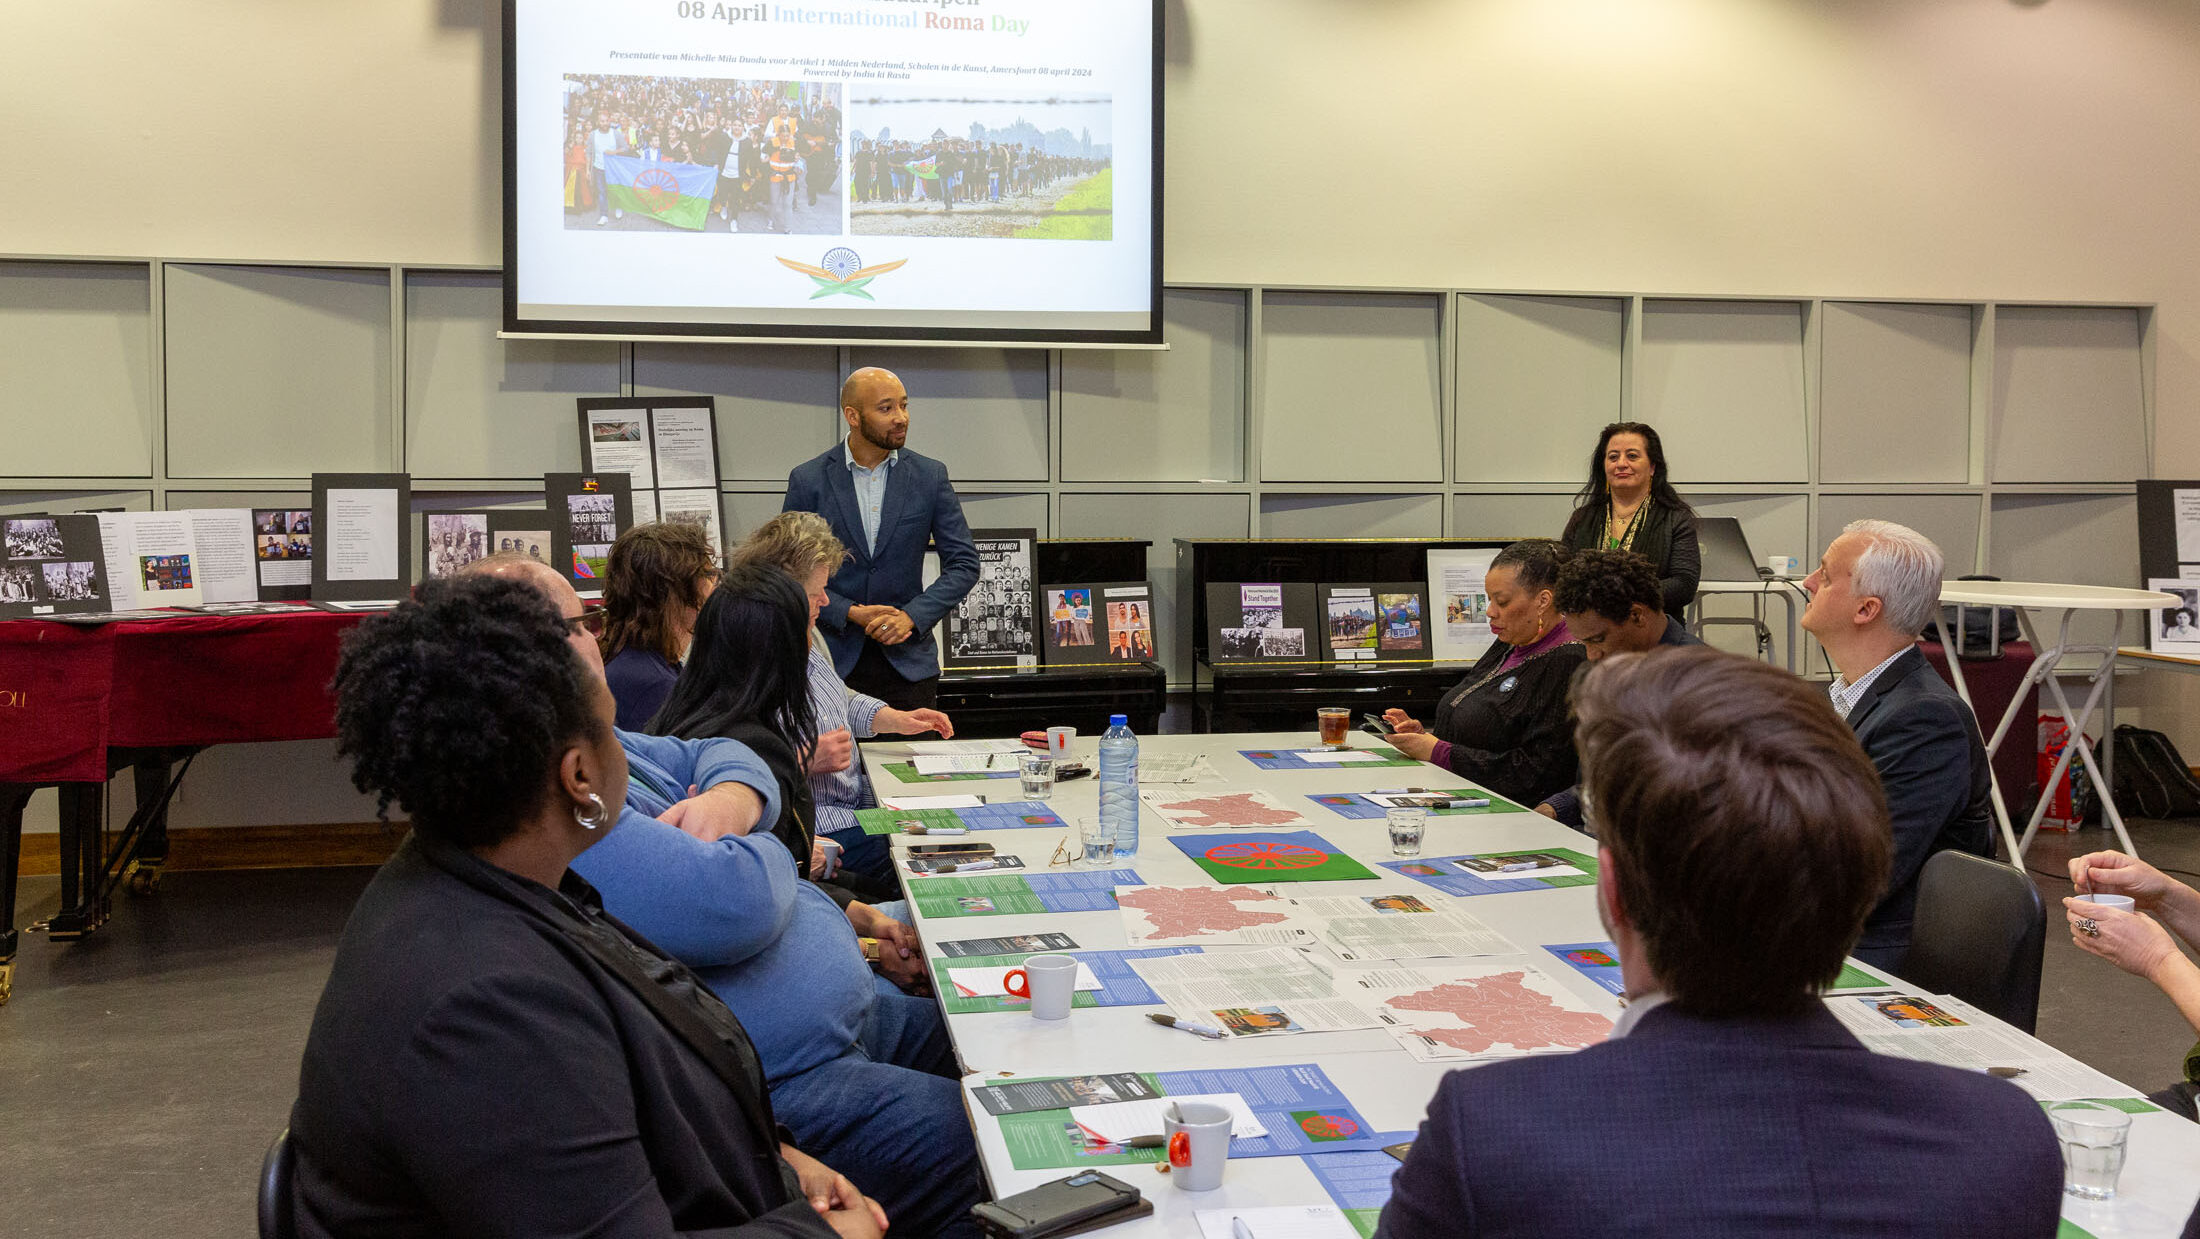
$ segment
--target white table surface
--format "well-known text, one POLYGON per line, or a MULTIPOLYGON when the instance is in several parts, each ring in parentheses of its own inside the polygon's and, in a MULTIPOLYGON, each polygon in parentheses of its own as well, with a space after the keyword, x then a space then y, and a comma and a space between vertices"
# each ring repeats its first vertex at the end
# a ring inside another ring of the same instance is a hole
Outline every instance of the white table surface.
MULTIPOLYGON (((1316 1062, 1378 1131, 1413 1130, 1450 1065, 1419 1063, 1388 1034, 1374 1030, 1290 1035, 1219 1043, 1154 1025, 1144 1017, 1157 1006, 1078 1008, 1064 1021, 1039 1021, 1017 1011, 949 1015, 948 1030, 965 1069, 966 1100, 989 1181, 996 1196, 1020 1192, 1071 1172, 1063 1169, 1016 1171, 994 1123, 966 1091, 1007 1074, 1027 1077, 1299 1062, 1316 1062)), ((1141 737, 1141 752, 1205 752, 1221 781, 1189 785, 1145 785, 1190 790, 1261 787, 1302 809, 1317 834, 1370 867, 1392 858, 1383 820, 1348 820, 1305 798, 1310 795, 1413 786, 1448 789, 1472 784, 1435 766, 1266 772, 1238 754, 1241 749, 1312 747, 1319 737, 1309 732, 1141 737)), ((1541 944, 1603 941, 1591 886, 1546 889, 1455 900, 1405 876, 1387 873, 1375 880, 1279 884, 1277 888, 1331 897, 1404 889, 1478 918, 1522 948, 1520 955, 1477 957, 1477 963, 1529 963, 1609 1016, 1621 1010, 1614 997, 1546 951, 1541 944)), ((2100 1237, 2177 1234, 2200 1191, 2200 1128, 2167 1113, 2137 1116, 2119 1200, 2101 1206, 2066 1199, 2066 1214, 2100 1237)), ((1182 1192, 1148 1165, 1101 1167, 1143 1191, 1157 1205, 1154 1217, 1115 1229, 1122 1239, 1196 1235, 1194 1209, 1333 1203, 1299 1156, 1235 1159, 1215 1192, 1182 1192)), ((1593 853, 1594 841, 1532 812, 1429 816, 1422 856, 1559 847, 1593 853)), ((930 956, 938 958, 933 941, 1045 932, 1068 933, 1082 950, 1131 948, 1119 911, 941 918, 918 921, 930 956)), ((899 783, 882 765, 924 745, 888 739, 865 745, 863 754, 881 796, 975 793, 997 802, 1021 799, 1017 779, 899 783)), ((1159 815, 1143 811, 1139 855, 1121 863, 1153 885, 1214 884, 1168 837, 1173 829, 1159 815)), ((1029 873, 1068 871, 1046 864, 1065 833, 1059 829, 978 831, 963 837, 1024 859, 1029 873)), ((1098 812, 1096 779, 1059 783, 1050 806, 1069 823, 1098 812)), ((1079 736, 1072 757, 1097 766, 1097 737, 1079 736)), ((1373 748, 1376 738, 1355 731, 1350 743, 1373 748)))
POLYGON ((2030 582, 1950 580, 1943 582, 1939 599, 1944 603, 1970 605, 1993 605, 2047 609, 2090 610, 2148 610, 2179 605, 2182 600, 2168 593, 2141 589, 2030 582))

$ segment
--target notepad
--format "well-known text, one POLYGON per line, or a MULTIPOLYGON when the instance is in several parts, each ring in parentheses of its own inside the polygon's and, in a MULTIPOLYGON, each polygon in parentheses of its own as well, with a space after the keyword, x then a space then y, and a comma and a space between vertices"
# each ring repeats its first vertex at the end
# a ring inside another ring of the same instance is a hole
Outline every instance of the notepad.
MULTIPOLYGON (((1011 996, 1005 986, 1005 977, 1013 969, 1005 966, 990 967, 948 968, 947 974, 959 997, 1011 996)), ((1075 990, 1098 991, 1104 987, 1087 963, 1080 961, 1078 965, 1075 990)))
POLYGON ((965 773, 982 773, 998 769, 1014 769, 1016 764, 1014 756, 1006 754, 982 754, 930 755, 918 755, 912 759, 916 772, 921 775, 965 773))
POLYGON ((1242 1221, 1253 1239, 1359 1239, 1359 1233, 1336 1207, 1324 1205, 1195 1210, 1194 1216, 1202 1239, 1234 1239, 1236 1222, 1242 1221))
POLYGON ((928 809, 946 809, 983 807, 987 802, 986 798, 978 795, 959 794, 951 795, 909 796, 881 798, 879 807, 900 811, 910 811, 928 809))
POLYGON ((1268 1135, 1267 1129, 1252 1112, 1239 1093, 1226 1093, 1184 1095, 1097 1105, 1071 1107, 1069 1112, 1072 1120, 1106 1142, 1118 1144, 1135 1138, 1160 1134, 1164 1129, 1164 1117, 1172 1104, 1203 1102, 1224 1107, 1233 1116, 1232 1136, 1244 1138, 1259 1138, 1268 1135))
POLYGON ((1302 761, 1315 764, 1346 764, 1380 762, 1384 760, 1381 755, 1368 750, 1356 749, 1312 749, 1302 751, 1297 754, 1302 761))

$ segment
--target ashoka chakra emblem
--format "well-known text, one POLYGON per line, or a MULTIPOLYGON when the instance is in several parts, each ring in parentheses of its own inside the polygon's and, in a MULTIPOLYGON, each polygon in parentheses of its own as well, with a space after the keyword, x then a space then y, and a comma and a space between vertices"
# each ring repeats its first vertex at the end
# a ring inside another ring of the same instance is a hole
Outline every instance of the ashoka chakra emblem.
POLYGON ((820 265, 839 279, 845 280, 862 265, 860 258, 852 249, 845 247, 836 247, 825 254, 820 265))

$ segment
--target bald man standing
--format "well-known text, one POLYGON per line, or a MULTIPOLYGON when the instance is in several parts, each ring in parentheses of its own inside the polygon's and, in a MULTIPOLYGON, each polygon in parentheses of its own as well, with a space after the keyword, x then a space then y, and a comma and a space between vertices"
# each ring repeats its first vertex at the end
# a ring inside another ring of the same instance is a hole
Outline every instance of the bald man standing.
POLYGON ((841 411, 849 431, 842 443, 791 471, 783 511, 813 511, 825 517, 850 556, 827 581, 829 601, 817 617, 837 669, 849 686, 901 710, 927 709, 935 704, 940 664, 931 630, 974 587, 980 560, 944 464, 906 449, 910 406, 904 385, 892 372, 875 367, 855 370, 841 387, 841 411), (928 545, 938 548, 941 573, 929 589, 922 586, 923 558, 928 545))

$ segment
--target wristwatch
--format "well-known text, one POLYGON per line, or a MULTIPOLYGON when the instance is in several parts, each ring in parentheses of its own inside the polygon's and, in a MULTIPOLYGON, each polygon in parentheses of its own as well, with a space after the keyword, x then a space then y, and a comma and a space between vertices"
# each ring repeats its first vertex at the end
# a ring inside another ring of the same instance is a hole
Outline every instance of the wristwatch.
POLYGON ((872 963, 877 963, 880 959, 880 944, 878 939, 869 937, 859 937, 858 942, 865 960, 872 963))

